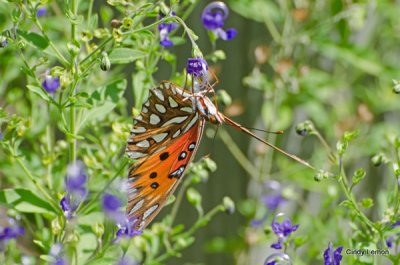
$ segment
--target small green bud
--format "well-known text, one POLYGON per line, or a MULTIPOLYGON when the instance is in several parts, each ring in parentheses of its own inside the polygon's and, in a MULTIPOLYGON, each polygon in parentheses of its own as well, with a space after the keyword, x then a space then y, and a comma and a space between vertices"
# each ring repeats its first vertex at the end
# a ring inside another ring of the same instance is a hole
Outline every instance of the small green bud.
POLYGON ((315 174, 314 179, 315 181, 319 182, 325 179, 327 179, 332 175, 328 172, 323 170, 320 170, 315 174))
POLYGON ((12 20, 15 24, 16 23, 18 22, 20 18, 22 13, 20 9, 21 8, 15 8, 12 12, 11 17, 12 15, 12 20))
POLYGON ((297 134, 301 136, 305 136, 310 134, 314 132, 315 130, 313 123, 311 121, 307 120, 297 125, 295 129, 297 134))
POLYGON ((99 29, 95 29, 94 34, 95 37, 100 39, 109 36, 110 33, 108 29, 106 28, 97 28, 99 29))
POLYGON ((225 209, 225 212, 229 214, 233 214, 235 211, 235 205, 233 201, 230 197, 224 197, 223 200, 223 205, 225 209))
POLYGON ((65 242, 69 243, 73 245, 75 245, 79 242, 80 238, 80 236, 78 232, 76 231, 73 232, 67 235, 66 240, 65 238, 65 242))
POLYGON ((101 70, 106 71, 108 71, 110 69, 111 65, 111 63, 107 54, 104 50, 102 53, 102 54, 100 66, 101 70))
POLYGON ((124 28, 129 29, 133 26, 133 20, 131 18, 125 17, 123 20, 122 25, 124 28))
POLYGON ((366 198, 362 200, 359 203, 362 207, 368 209, 366 208, 371 208, 374 204, 374 203, 373 199, 369 198, 366 198))
POLYGON ((199 192, 195 189, 191 187, 186 191, 187 198, 189 202, 190 203, 195 206, 199 206, 201 204, 201 200, 202 198, 199 192))
POLYGON ((85 42, 88 42, 92 40, 93 36, 93 34, 89 31, 82 31, 80 34, 81 40, 85 42))
POLYGON ((210 172, 215 172, 217 168, 217 164, 211 159, 209 157, 205 157, 203 161, 204 161, 205 168, 210 172))
POLYGON ((116 43, 117 42, 122 42, 123 38, 122 32, 118 29, 113 29, 113 37, 116 43))
POLYGON ((101 223, 97 223, 97 222, 93 225, 92 226, 92 230, 94 234, 95 234, 97 238, 101 238, 104 233, 104 225, 101 223))
POLYGON ((397 94, 400 94, 400 81, 398 80, 394 80, 393 78, 393 84, 394 82, 393 88, 393 92, 397 94))
POLYGON ((72 55, 76 55, 80 52, 80 48, 79 45, 69 42, 67 44, 67 48, 70 54, 72 55))
POLYGON ((51 229, 53 234, 55 235, 59 235, 63 229, 62 226, 60 218, 59 219, 58 217, 53 220, 52 219, 51 225, 51 229))
POLYGON ((353 178, 352 176, 352 181, 353 185, 358 184, 366 175, 366 173, 364 169, 361 168, 357 169, 354 173, 353 178))
POLYGON ((348 142, 346 141, 339 140, 336 145, 339 157, 342 157, 346 151, 348 146, 348 142))
POLYGON ((384 159, 384 155, 381 153, 374 155, 371 159, 371 163, 376 167, 380 166, 382 163, 384 159))

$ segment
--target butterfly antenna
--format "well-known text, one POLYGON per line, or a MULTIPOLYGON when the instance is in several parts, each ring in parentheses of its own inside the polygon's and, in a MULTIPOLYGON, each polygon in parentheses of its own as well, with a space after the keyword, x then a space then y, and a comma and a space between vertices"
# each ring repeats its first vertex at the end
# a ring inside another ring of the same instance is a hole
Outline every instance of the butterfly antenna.
POLYGON ((224 119, 227 124, 242 132, 243 132, 255 138, 260 141, 266 145, 283 154, 304 165, 314 170, 315 170, 315 167, 314 167, 307 162, 296 156, 287 152, 272 144, 266 141, 260 137, 251 132, 250 130, 243 126, 235 122, 224 115, 224 119))
POLYGON ((249 130, 253 130, 260 131, 266 133, 275 134, 280 135, 278 134, 283 134, 284 132, 283 130, 273 131, 269 131, 261 129, 249 127, 241 126, 244 128, 245 128, 249 130))

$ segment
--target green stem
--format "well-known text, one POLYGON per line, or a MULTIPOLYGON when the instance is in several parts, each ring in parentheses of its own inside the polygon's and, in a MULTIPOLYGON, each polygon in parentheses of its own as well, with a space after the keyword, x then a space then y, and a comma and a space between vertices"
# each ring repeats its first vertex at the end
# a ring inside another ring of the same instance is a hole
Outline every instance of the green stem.
POLYGON ((375 225, 360 209, 353 195, 350 191, 348 186, 347 179, 344 172, 342 172, 342 168, 340 165, 339 179, 338 181, 348 200, 350 200, 353 205, 354 209, 364 222, 367 226, 368 226, 374 231, 379 231, 379 230, 375 225))
MULTIPOLYGON (((46 128, 46 135, 47 149, 47 153, 49 161, 47 161, 47 184, 49 188, 49 190, 53 190, 52 175, 52 169, 53 159, 49 157, 52 157, 52 149, 51 132, 51 130, 50 121, 46 128)), ((50 111, 49 108, 50 107, 48 103, 48 111, 50 111)))
POLYGON ((228 133, 222 128, 220 128, 219 131, 220 137, 228 149, 243 168, 247 173, 253 177, 255 177, 255 173, 254 166, 247 158, 236 144, 228 133))

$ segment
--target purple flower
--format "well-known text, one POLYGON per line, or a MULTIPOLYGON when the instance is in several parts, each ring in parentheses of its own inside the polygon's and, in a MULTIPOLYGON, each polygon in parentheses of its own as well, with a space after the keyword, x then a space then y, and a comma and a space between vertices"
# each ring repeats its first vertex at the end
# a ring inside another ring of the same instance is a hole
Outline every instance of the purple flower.
POLYGON ((68 263, 66 259, 62 254, 62 245, 60 244, 54 244, 50 249, 49 256, 52 257, 54 261, 51 263, 49 264, 54 265, 68 265, 68 263))
POLYGON ((136 264, 138 263, 134 262, 127 257, 125 256, 121 258, 116 265, 138 265, 136 264))
POLYGON ((207 63, 203 58, 199 57, 200 58, 189 58, 187 61, 187 65, 186 69, 188 74, 192 75, 195 77, 207 76, 207 73, 208 67, 207 63))
POLYGON ((42 83, 43 88, 49 93, 54 93, 60 86, 60 78, 58 77, 54 77, 50 75, 46 75, 45 79, 42 83))
POLYGON ((267 257, 267 258, 264 263, 264 265, 272 265, 283 264, 287 264, 291 265, 292 263, 291 259, 287 254, 283 253, 274 253, 267 257), (280 263, 277 263, 278 262, 280 263))
POLYGON ((392 248, 393 246, 394 240, 398 237, 396 236, 392 236, 388 237, 385 241, 386 241, 386 244, 388 248, 392 248))
MULTIPOLYGON (((174 22, 170 23, 166 23, 164 22, 160 24, 159 23, 158 29, 160 33, 160 45, 164 47, 164 48, 168 47, 173 46, 173 42, 169 39, 169 33, 171 32, 178 27, 178 24, 174 22)), ((166 16, 160 14, 159 17, 160 20, 166 16)), ((171 15, 174 16, 176 12, 172 12, 171 15)))
POLYGON ((391 224, 391 228, 396 228, 394 227, 400 226, 400 220, 398 221, 394 222, 396 223, 391 224))
POLYGON ((137 230, 133 229, 136 219, 134 222, 130 222, 124 212, 120 210, 122 203, 120 199, 116 196, 108 193, 105 193, 102 198, 102 206, 104 211, 108 218, 112 219, 115 222, 119 229, 116 234, 117 238, 124 237, 131 237, 141 235, 142 231, 137 230))
POLYGON ((6 245, 9 241, 9 240, 17 238, 18 236, 22 236, 24 233, 24 229, 22 226, 18 226, 15 220, 11 218, 10 218, 6 221, 2 222, 2 224, 7 222, 7 226, 2 227, 1 225, 0 228, 0 252, 4 250, 6 245))
POLYGON ((119 229, 116 234, 118 238, 123 237, 127 237, 129 238, 143 234, 143 231, 133 229, 134 226, 137 221, 138 220, 131 221, 126 218, 124 219, 126 220, 124 223, 120 224, 118 224, 119 229))
POLYGON ((278 241, 270 246, 275 249, 282 249, 282 244, 284 241, 290 234, 298 229, 299 225, 292 225, 291 220, 289 219, 285 219, 281 224, 276 221, 277 218, 284 215, 283 213, 278 213, 273 219, 271 226, 273 231, 278 237, 278 241))
POLYGON ((237 34, 237 30, 232 28, 226 29, 228 30, 223 30, 224 23, 228 16, 229 12, 228 7, 222 2, 218 1, 216 2, 212 2, 205 7, 202 13, 201 18, 204 27, 208 30, 213 32, 222 39, 226 41, 233 39, 237 34))
POLYGON ((85 166, 84 166, 83 162, 78 160, 74 163, 69 165, 67 169, 67 175, 65 179, 65 186, 68 193, 60 200, 60 205, 67 219, 71 219, 74 213, 78 207, 80 203, 84 200, 87 194, 87 190, 86 185, 87 177, 84 170, 85 166))
POLYGON ((342 257, 341 253, 343 248, 344 247, 340 246, 335 250, 334 251, 332 242, 329 242, 328 248, 325 250, 323 255, 324 257, 324 265, 340 265, 341 259, 342 261, 342 257))
POLYGON ((39 17, 40 17, 44 16, 47 12, 47 8, 45 7, 39 7, 36 12, 36 16, 39 17))
POLYGON ((269 209, 273 211, 275 211, 281 204, 285 203, 285 200, 280 193, 278 194, 272 194, 266 195, 261 198, 261 202, 269 209))

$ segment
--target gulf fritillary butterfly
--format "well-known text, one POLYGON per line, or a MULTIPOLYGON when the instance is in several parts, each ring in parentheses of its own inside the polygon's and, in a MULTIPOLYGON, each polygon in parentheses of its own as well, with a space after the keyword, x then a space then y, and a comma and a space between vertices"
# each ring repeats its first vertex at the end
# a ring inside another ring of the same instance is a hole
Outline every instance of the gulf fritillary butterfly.
POLYGON ((154 218, 165 204, 169 196, 173 193, 197 150, 206 121, 219 125, 225 122, 235 128, 252 136, 276 150, 309 167, 314 168, 298 157, 288 153, 262 139, 244 127, 220 113, 210 99, 201 92, 195 93, 190 93, 168 81, 163 81, 158 87, 151 89, 149 97, 142 107, 140 115, 136 117, 127 143, 126 152, 129 157, 136 160, 129 170, 128 188, 128 204, 126 213, 135 230, 143 230, 154 218))

